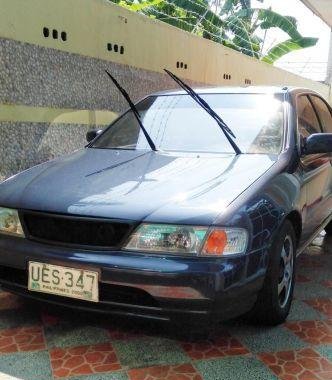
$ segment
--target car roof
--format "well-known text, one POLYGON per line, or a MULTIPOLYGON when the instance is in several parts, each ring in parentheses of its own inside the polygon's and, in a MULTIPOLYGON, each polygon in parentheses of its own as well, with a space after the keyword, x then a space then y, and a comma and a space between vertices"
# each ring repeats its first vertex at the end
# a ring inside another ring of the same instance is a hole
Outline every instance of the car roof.
MULTIPOLYGON (((208 87, 194 88, 194 91, 199 94, 274 94, 287 93, 300 90, 304 90, 308 92, 313 92, 312 90, 306 89, 301 89, 297 87, 289 86, 227 86, 223 86, 221 87, 208 87)), ((182 95, 187 93, 183 90, 169 90, 167 91, 163 91, 152 94, 153 95, 182 95)))

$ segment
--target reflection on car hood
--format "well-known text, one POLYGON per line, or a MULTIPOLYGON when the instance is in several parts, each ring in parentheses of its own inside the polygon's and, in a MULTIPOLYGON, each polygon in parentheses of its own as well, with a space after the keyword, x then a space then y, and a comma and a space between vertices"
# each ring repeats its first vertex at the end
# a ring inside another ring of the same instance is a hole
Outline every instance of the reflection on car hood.
POLYGON ((218 215, 240 194, 277 161, 275 156, 262 155, 204 154, 190 154, 97 149, 88 148, 49 162, 39 165, 9 179, 0 185, 0 205, 10 207, 60 213, 161 222, 211 224, 218 215))

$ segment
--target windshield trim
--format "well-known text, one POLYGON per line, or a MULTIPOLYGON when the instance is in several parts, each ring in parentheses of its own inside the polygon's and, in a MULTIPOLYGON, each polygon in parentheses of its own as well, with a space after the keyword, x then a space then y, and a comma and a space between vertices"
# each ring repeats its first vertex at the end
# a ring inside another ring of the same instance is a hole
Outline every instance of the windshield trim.
MULTIPOLYGON (((228 152, 198 151, 194 151, 172 150, 161 150, 153 151, 150 149, 135 149, 117 148, 95 147, 91 146, 93 147, 86 146, 85 148, 99 150, 97 149, 104 150, 112 150, 116 151, 119 150, 123 151, 140 152, 145 152, 149 153, 149 152, 157 154, 170 154, 179 153, 191 155, 226 155, 235 156, 234 152, 228 152)), ((272 157, 278 156, 284 151, 282 150, 281 152, 277 153, 260 153, 242 152, 241 155, 261 155, 274 156, 272 157)))

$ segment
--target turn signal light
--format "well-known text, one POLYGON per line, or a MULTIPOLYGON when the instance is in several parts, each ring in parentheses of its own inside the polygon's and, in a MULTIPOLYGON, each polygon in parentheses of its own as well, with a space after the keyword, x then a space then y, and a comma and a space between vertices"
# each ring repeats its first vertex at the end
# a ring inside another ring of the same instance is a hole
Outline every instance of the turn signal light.
POLYGON ((248 235, 246 230, 238 228, 213 228, 209 233, 202 248, 201 255, 216 256, 237 254, 245 252, 247 247, 248 239, 248 235))

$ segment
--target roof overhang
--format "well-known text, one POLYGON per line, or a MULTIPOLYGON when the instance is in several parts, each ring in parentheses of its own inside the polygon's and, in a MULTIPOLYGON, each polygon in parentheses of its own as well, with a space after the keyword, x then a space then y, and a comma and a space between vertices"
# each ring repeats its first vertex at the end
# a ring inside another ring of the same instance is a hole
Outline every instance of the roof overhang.
POLYGON ((300 0, 309 8, 319 17, 331 27, 332 27, 332 1, 330 0, 300 0))

